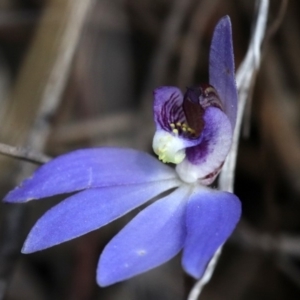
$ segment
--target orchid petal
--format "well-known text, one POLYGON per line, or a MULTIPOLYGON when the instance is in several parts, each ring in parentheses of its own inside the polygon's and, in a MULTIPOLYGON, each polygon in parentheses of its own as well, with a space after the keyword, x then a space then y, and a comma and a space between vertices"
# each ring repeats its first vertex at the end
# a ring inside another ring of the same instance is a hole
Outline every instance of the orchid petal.
POLYGON ((97 271, 97 280, 100 286, 106 286, 124 280, 151 269, 167 261, 176 255, 182 248, 185 236, 185 214, 186 200, 188 196, 189 188, 184 186, 178 189, 171 194, 149 206, 141 212, 117 235, 111 240, 104 250, 100 258, 97 271))
POLYGON ((80 236, 89 232, 97 229, 120 217, 161 193, 178 185, 178 180, 167 180, 154 183, 146 183, 133 186, 120 186, 92 189, 81 192, 68 198, 45 213, 37 222, 29 234, 22 249, 22 253, 30 253, 48 248, 80 236))
POLYGON ((181 92, 177 87, 164 86, 156 89, 154 92, 154 119, 156 126, 156 132, 153 139, 153 150, 164 163, 172 163, 177 164, 183 161, 185 157, 185 148, 191 147, 199 144, 202 138, 200 134, 196 139, 195 137, 191 138, 189 135, 186 126, 183 131, 181 125, 187 124, 186 117, 184 113, 182 105, 183 103, 183 96, 181 92))
POLYGON ((209 82, 217 91, 224 106, 224 111, 230 120, 233 130, 235 126, 237 111, 237 100, 238 98, 235 80, 235 74, 234 59, 232 37, 230 17, 226 16, 220 20, 215 29, 210 50, 209 67, 209 82))
POLYGON ((222 192, 202 187, 197 189, 196 193, 190 197, 187 207, 186 217, 187 235, 184 247, 182 262, 182 264, 186 272, 198 280, 203 274, 207 265, 215 252, 226 240, 230 235, 236 226, 241 214, 241 205, 239 199, 233 194, 226 192, 222 192))
POLYGON ((90 149, 78 150, 58 157, 46 164, 42 166, 34 173, 32 177, 24 181, 16 188, 6 195, 3 201, 10 202, 25 202, 30 200, 53 196, 53 195, 78 191, 84 189, 117 185, 123 185, 136 184, 170 179, 176 177, 175 172, 169 167, 161 163, 149 154, 135 150, 129 149, 107 148, 94 148, 90 149))
POLYGON ((162 86, 164 87, 157 88, 154 92, 154 119, 157 129, 163 129, 170 132, 170 123, 174 123, 177 119, 183 118, 183 111, 181 107, 182 106, 183 98, 182 92, 179 88, 170 86, 162 86))
POLYGON ((230 122, 226 115, 219 109, 214 107, 208 107, 205 112, 204 118, 205 122, 205 126, 202 135, 202 140, 200 144, 194 147, 188 148, 186 150, 186 157, 184 161, 176 166, 176 170, 181 179, 185 182, 192 183, 200 180, 201 183, 206 185, 210 184, 219 173, 215 171, 220 169, 230 149, 232 140, 232 131, 230 122))

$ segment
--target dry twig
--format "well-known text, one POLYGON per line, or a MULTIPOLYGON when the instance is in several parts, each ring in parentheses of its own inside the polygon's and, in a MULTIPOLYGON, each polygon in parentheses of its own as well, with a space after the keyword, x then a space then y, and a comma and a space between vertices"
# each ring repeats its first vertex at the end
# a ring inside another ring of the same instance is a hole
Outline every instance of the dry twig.
POLYGON ((0 143, 0 153, 9 156, 21 159, 30 162, 38 164, 43 164, 49 161, 51 158, 41 153, 38 153, 25 148, 19 147, 15 147, 0 143))

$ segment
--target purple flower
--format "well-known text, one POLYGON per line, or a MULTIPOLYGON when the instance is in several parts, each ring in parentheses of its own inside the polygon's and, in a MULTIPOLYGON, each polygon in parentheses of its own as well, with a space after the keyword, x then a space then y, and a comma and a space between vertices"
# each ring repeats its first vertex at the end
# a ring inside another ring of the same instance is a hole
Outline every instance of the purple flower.
POLYGON ((151 269, 169 260, 182 250, 182 265, 186 272, 195 278, 200 278, 213 254, 226 240, 234 229, 240 217, 241 211, 240 201, 235 195, 207 187, 214 181, 220 171, 231 146, 232 135, 235 124, 237 105, 237 93, 235 83, 230 17, 224 17, 218 24, 214 32, 210 53, 209 84, 188 88, 184 96, 177 87, 161 87, 154 91, 154 115, 156 131, 153 141, 153 149, 163 163, 146 153, 130 149, 106 148, 87 149, 75 151, 52 160, 38 169, 31 178, 27 179, 5 197, 6 202, 19 203, 65 193, 77 192, 48 211, 39 219, 29 234, 22 249, 22 253, 29 253, 45 249, 80 236, 105 225, 152 199, 159 199, 144 209, 109 242, 100 256, 97 272, 97 282, 103 287, 123 280, 151 269), (165 164, 166 162, 177 164, 175 169, 165 164))

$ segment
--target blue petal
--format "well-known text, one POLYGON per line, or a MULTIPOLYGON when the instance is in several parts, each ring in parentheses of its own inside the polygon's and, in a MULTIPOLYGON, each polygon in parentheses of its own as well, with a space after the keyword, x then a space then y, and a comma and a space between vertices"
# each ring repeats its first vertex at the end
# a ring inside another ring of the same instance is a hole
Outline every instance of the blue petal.
POLYGON ((64 193, 78 191, 83 189, 119 185, 137 184, 175 178, 175 172, 169 167, 159 162, 157 159, 146 153, 130 149, 108 148, 95 148, 91 149, 78 150, 58 157, 41 167, 34 173, 32 177, 24 181, 16 188, 6 195, 3 201, 10 202, 25 202, 30 200, 42 198, 64 193))
POLYGON ((41 250, 61 243, 77 237, 99 228, 116 219, 161 193, 178 185, 178 181, 174 180, 161 181, 163 182, 141 184, 132 186, 126 186, 110 187, 87 190, 70 197, 54 207, 44 214, 37 222, 29 234, 22 249, 22 253, 29 253, 41 250))
POLYGON ((142 211, 117 235, 111 241, 106 247, 101 255, 97 271, 97 280, 100 286, 106 286, 129 278, 153 268, 167 261, 177 254, 182 248, 185 236, 185 210, 189 189, 186 187, 181 187, 163 199, 159 200, 142 211))
POLYGON ((196 193, 190 197, 187 207, 186 220, 187 232, 182 261, 183 266, 186 272, 197 279, 201 278, 205 270, 207 265, 215 252, 226 240, 231 234, 240 218, 241 212, 241 205, 239 199, 233 194, 210 189, 198 189, 196 193))
POLYGON ((237 100, 238 98, 235 80, 235 74, 234 59, 232 37, 230 17, 226 16, 220 20, 215 29, 210 50, 209 67, 209 82, 217 91, 224 106, 224 110, 231 122, 232 129, 234 129, 236 120, 237 108, 237 100))

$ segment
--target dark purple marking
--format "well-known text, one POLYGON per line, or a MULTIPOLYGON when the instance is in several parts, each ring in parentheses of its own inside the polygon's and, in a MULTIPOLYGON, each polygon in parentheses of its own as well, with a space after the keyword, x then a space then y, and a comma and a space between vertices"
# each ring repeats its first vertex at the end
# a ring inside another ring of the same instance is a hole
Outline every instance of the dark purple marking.
POLYGON ((203 117, 204 115, 205 109, 211 106, 216 107, 223 110, 222 103, 215 89, 211 85, 207 84, 200 84, 202 85, 187 88, 187 90, 184 96, 183 105, 183 109, 186 119, 187 123, 190 128, 194 130, 194 136, 198 138, 201 134, 205 126, 205 122, 203 117))
POLYGON ((197 97, 196 93, 194 93, 191 89, 190 91, 189 88, 184 97, 183 105, 183 109, 186 119, 188 126, 195 132, 193 132, 195 137, 199 137, 201 134, 205 125, 203 118, 204 112, 204 110, 200 104, 200 103, 195 101, 197 97))
POLYGON ((214 138, 216 133, 215 130, 214 125, 213 127, 214 120, 206 114, 205 113, 203 117, 205 124, 202 134, 202 138, 201 143, 196 146, 192 147, 186 149, 186 156, 189 161, 194 164, 198 164, 205 161, 209 155, 209 145, 214 142, 214 138))

